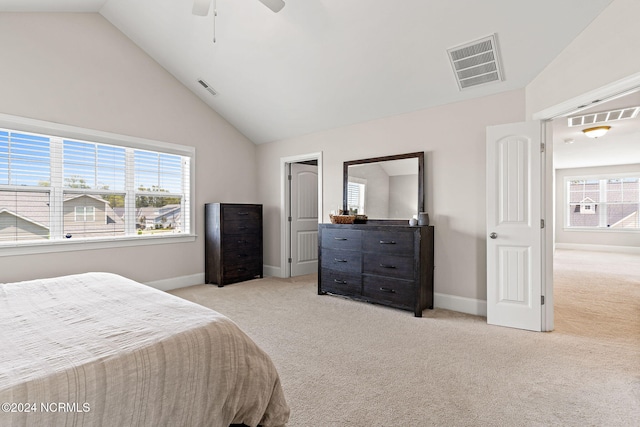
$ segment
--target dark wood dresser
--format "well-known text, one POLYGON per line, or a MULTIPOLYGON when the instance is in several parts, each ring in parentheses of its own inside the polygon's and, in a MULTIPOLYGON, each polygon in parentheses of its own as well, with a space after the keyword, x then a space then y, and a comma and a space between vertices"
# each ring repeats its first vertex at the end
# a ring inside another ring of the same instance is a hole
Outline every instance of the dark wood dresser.
POLYGON ((387 225, 380 221, 375 224, 319 224, 319 264, 318 293, 322 295, 327 293, 345 296, 350 298, 412 311, 416 317, 421 317, 424 309, 433 309, 434 289, 433 283, 434 257, 434 226, 387 225))
POLYGON ((262 205, 254 204, 205 203, 205 283, 213 283, 221 287, 225 285, 252 279, 258 277, 263 277, 263 240, 262 217, 262 205))

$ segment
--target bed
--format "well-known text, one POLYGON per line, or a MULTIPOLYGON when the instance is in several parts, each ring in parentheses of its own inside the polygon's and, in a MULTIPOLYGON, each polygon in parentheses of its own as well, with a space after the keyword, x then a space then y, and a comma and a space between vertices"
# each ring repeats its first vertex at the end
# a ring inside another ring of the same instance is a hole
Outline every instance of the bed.
POLYGON ((108 273, 87 273, 62 277, 0 285, 0 426, 227 426, 231 424, 260 425, 265 427, 285 425, 290 414, 276 369, 270 358, 230 319, 214 311, 120 276, 108 273))

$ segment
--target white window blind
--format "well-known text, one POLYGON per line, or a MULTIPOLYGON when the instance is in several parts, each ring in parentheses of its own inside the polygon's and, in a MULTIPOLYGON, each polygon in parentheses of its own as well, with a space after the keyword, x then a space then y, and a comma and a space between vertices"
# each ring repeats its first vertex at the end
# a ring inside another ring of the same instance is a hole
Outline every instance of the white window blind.
POLYGON ((350 212, 356 214, 365 214, 365 195, 366 181, 360 180, 363 182, 355 182, 349 181, 347 185, 347 206, 350 212))
POLYGON ((0 129, 0 245, 47 241, 54 242, 131 237, 149 236, 160 237, 191 232, 190 217, 190 165, 192 156, 171 152, 156 151, 128 146, 61 137, 8 129, 0 129))
POLYGON ((50 178, 51 174, 50 163, 50 139, 45 136, 5 130, 0 130, 0 242, 18 242, 34 240, 41 241, 50 239, 50 178))
POLYGON ((0 185, 27 186, 47 186, 50 179, 50 141, 48 137, 44 136, 5 130, 0 130, 0 185))
POLYGON ((180 231, 184 226, 184 212, 185 196, 181 190, 184 185, 188 163, 179 156, 164 153, 136 150, 134 156, 135 179, 134 184, 136 193, 135 202, 138 209, 137 216, 138 220, 137 225, 138 230, 151 230, 155 233, 160 230, 169 231, 180 231))
POLYGON ((64 187, 69 188, 76 188, 100 190, 124 191, 126 174, 125 163, 125 148, 93 143, 69 140, 63 140, 63 153, 64 187))

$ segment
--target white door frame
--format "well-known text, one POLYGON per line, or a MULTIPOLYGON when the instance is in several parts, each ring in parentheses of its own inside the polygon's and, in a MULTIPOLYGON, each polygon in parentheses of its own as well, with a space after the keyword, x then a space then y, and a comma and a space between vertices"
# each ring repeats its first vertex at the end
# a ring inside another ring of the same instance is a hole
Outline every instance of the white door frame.
POLYGON ((288 267, 288 259, 290 256, 290 230, 288 226, 287 214, 289 186, 288 179, 288 164, 312 160, 317 160, 318 164, 318 222, 322 221, 323 204, 322 203, 323 168, 322 161, 322 152, 311 153, 280 158, 281 194, 281 238, 280 243, 281 247, 280 278, 286 278, 290 277, 290 270, 288 267))
POLYGON ((546 220, 546 232, 543 241, 543 293, 546 297, 542 315, 542 331, 550 331, 554 329, 553 282, 553 257, 555 246, 555 190, 555 176, 553 164, 553 142, 551 121, 556 118, 568 115, 594 106, 596 101, 611 100, 625 95, 640 88, 640 72, 588 92, 533 114, 532 119, 542 121, 542 135, 546 147, 542 173, 543 187, 543 197, 541 209, 543 209, 543 216, 546 220))

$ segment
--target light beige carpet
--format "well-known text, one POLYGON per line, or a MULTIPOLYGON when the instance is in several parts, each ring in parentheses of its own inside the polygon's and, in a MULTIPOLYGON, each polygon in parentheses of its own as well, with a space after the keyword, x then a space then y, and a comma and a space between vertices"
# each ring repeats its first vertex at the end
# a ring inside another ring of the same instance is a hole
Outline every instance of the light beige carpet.
MULTIPOLYGON (((486 325, 486 319, 440 309, 425 310, 423 318, 413 318, 412 313, 330 296, 318 296, 315 275, 294 279, 265 278, 221 287, 203 285, 175 290, 174 294, 211 308, 232 318, 272 357, 281 375, 284 390, 292 410, 290 426, 640 426, 640 343, 637 335, 620 337, 600 327, 583 328, 581 320, 563 312, 565 304, 584 318, 600 317, 583 314, 573 297, 568 304, 562 286, 557 286, 558 330, 551 333, 537 333, 486 325), (586 332, 598 329, 592 336, 586 332)), ((629 296, 631 318, 613 320, 638 328, 637 289, 629 296)), ((572 283, 583 281, 568 273, 572 283)), ((622 268, 612 268, 614 276, 622 268)), ((571 263, 567 257, 561 263, 571 263)))
POLYGON ((633 254, 579 251, 569 250, 557 250, 554 259, 554 292, 555 330, 560 333, 609 341, 613 344, 619 342, 640 345, 640 255, 633 254))

